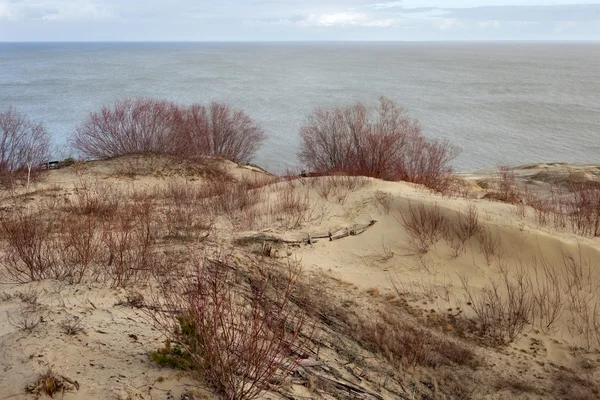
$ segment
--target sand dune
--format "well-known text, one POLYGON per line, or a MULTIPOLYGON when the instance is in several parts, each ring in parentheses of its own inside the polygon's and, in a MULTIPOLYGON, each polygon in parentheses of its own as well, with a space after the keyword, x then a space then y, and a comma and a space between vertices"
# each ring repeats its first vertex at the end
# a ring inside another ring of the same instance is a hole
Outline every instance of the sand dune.
MULTIPOLYGON (((519 216, 517 206, 483 199, 486 190, 473 187, 468 198, 435 194, 418 185, 364 178, 336 184, 330 182, 344 178, 318 177, 278 182, 261 172, 224 162, 219 168, 231 181, 262 180, 258 202, 242 212, 216 216, 206 240, 198 244, 162 241, 160 249, 197 247, 225 250, 243 259, 257 253, 275 265, 293 260, 303 266, 304 283, 327 303, 317 310, 339 322, 323 325, 318 360, 321 366, 306 374, 295 373, 283 391, 264 393, 263 398, 474 398, 600 398, 594 383, 600 381, 600 307, 600 275, 600 239, 580 236, 565 227, 540 226, 531 209, 519 216), (478 360, 476 366, 452 364, 419 365, 389 371, 394 364, 366 333, 354 333, 398 312, 403 323, 422 328, 423 334, 450 338, 473 350, 478 360), (516 337, 502 344, 486 335, 478 336, 477 313, 464 285, 479 302, 482 291, 497 283, 500 298, 507 299, 507 284, 516 289, 519 278, 527 280, 526 296, 538 296, 548 309, 553 299, 561 304, 549 328, 548 314, 534 313, 516 337), (423 250, 405 227, 411 210, 438 218, 443 226, 423 250), (362 233, 331 241, 325 237, 305 242, 311 236, 370 224, 377 221, 362 233), (476 216, 476 231, 466 238, 458 223, 470 212, 476 216), (343 394, 338 387, 341 381, 364 390, 343 394), (586 314, 574 311, 576 301, 586 302, 586 314), (345 309, 349 316, 338 316, 345 309)), ((179 399, 196 390, 196 398, 213 398, 209 384, 196 381, 193 374, 157 366, 147 354, 161 346, 165 338, 143 311, 126 303, 133 289, 147 295, 149 287, 110 289, 96 282, 75 284, 46 280, 41 282, 0 284, 0 399, 34 398, 24 388, 49 368, 80 385, 64 393, 64 399, 179 399), (13 321, 22 310, 32 308, 41 322, 28 333, 13 321), (81 319, 84 332, 73 336, 63 333, 59 322, 69 318, 81 319)), ((80 170, 73 167, 52 171, 29 192, 5 193, 2 203, 5 217, 19 208, 47 207, 50 202, 58 207, 74 200, 84 180, 106 194, 166 190, 175 183, 192 186, 214 179, 201 169, 195 170, 163 161, 147 165, 145 160, 118 160, 91 163, 80 170), (133 162, 141 173, 127 174, 118 169, 123 162, 129 168, 133 162)), ((599 175, 596 166, 566 166, 562 164, 539 164, 515 168, 517 183, 544 189, 544 184, 569 171, 592 177, 599 175)), ((491 170, 462 174, 463 178, 479 184, 493 175, 491 170)))

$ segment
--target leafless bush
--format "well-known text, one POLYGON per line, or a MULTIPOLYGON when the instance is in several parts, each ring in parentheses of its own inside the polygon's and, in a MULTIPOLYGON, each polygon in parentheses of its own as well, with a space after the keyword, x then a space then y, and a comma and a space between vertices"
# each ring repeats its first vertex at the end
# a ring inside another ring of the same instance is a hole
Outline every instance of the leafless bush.
POLYGON ((82 324, 83 320, 76 316, 68 316, 67 318, 60 322, 59 327, 61 328, 62 332, 68 335, 76 335, 83 332, 84 328, 82 324))
POLYGON ((145 281, 151 276, 157 264, 157 260, 155 252, 156 230, 153 221, 153 209, 151 204, 139 204, 135 206, 124 207, 106 231, 105 241, 106 251, 106 270, 102 276, 114 287, 121 287, 145 281))
POLYGON ((309 193, 307 189, 295 188, 291 186, 285 186, 278 194, 273 206, 272 212, 277 218, 281 220, 286 227, 290 229, 294 229, 299 227, 304 223, 310 221, 312 218, 315 205, 311 203, 309 193))
POLYGON ((98 267, 98 263, 102 257, 107 236, 106 226, 93 215, 88 214, 74 218, 67 217, 61 221, 62 229, 62 242, 58 249, 60 253, 63 266, 64 277, 62 278, 72 284, 80 283, 87 279, 95 280, 102 271, 98 267))
POLYGON ((563 314, 565 297, 561 283, 561 272, 555 264, 542 257, 539 265, 534 257, 532 264, 533 268, 532 291, 534 307, 533 310, 534 314, 533 316, 537 323, 540 330, 546 333, 552 332, 554 326, 559 320, 563 314))
POLYGON ((572 230, 576 233, 583 236, 596 237, 600 237, 600 187, 588 185, 581 183, 577 184, 573 183, 570 188, 571 194, 565 205, 566 211, 572 230))
POLYGON ((55 244, 52 238, 52 226, 48 221, 33 214, 23 211, 19 211, 10 217, 0 220, 0 228, 6 240, 6 248, 0 260, 3 267, 3 278, 14 282, 23 283, 50 278, 59 278, 57 268, 58 263, 55 244))
POLYGON ((409 237, 408 242, 411 248, 418 254, 424 254, 428 252, 431 246, 435 245, 443 236, 448 228, 447 221, 441 213, 437 204, 430 207, 420 204, 415 207, 409 204, 408 210, 401 212, 399 221, 408 233, 409 237))
POLYGON ((42 321, 42 311, 38 305, 29 305, 12 312, 7 312, 7 319, 9 323, 18 329, 26 332, 31 333, 42 321))
POLYGON ((507 271, 501 275, 499 282, 491 279, 489 283, 477 293, 469 286, 469 279, 462 275, 461 280, 467 303, 475 313, 481 335, 488 335, 494 340, 502 343, 514 341, 532 321, 534 306, 531 283, 523 268, 519 268, 511 274, 507 271))
POLYGON ((283 286, 275 285, 269 278, 261 277, 250 278, 249 282, 224 260, 194 259, 195 277, 170 284, 162 280, 161 307, 168 310, 169 314, 153 315, 161 330, 183 347, 206 381, 211 383, 218 394, 229 399, 251 399, 256 397, 272 383, 288 375, 296 364, 298 357, 292 355, 292 351, 302 354, 304 350, 299 336, 306 320, 302 313, 292 308, 290 299, 298 271, 291 269, 283 286))
POLYGON ((478 213, 476 206, 470 202, 465 213, 457 212, 457 220, 453 230, 458 238, 464 243, 479 232, 481 228, 479 224, 478 213))
POLYGON ((498 165, 495 180, 497 184, 497 190, 486 193, 485 198, 498 201, 514 204, 522 202, 522 196, 517 187, 514 169, 508 166, 502 165, 498 165))
POLYGON ((567 300, 568 308, 568 329, 570 333, 583 339, 587 349, 596 344, 600 347, 600 275, 595 269, 592 260, 585 256, 580 244, 575 252, 561 248, 561 256, 554 268, 561 272, 564 285, 562 290, 567 300))
POLYGON ((39 291, 31 287, 30 288, 23 291, 18 291, 14 293, 14 296, 18 298, 21 301, 28 304, 33 305, 37 304, 40 295, 39 291))
POLYGON ((168 102, 148 99, 127 99, 122 101, 117 101, 112 108, 105 106, 98 112, 91 112, 86 121, 77 127, 73 140, 73 146, 85 156, 99 159, 139 153, 168 153, 172 145, 169 135, 169 130, 172 124, 174 104, 168 102))
POLYGON ((26 175, 27 186, 29 186, 32 172, 38 169, 38 167, 42 162, 47 161, 50 141, 48 133, 42 124, 37 124, 30 121, 22 114, 10 106, 6 111, 0 113, 0 180, 2 184, 12 186, 16 174, 23 173, 26 175))
POLYGON ((371 111, 361 102, 347 108, 317 109, 309 115, 305 124, 300 131, 302 142, 299 157, 311 170, 320 173, 340 172, 352 175, 359 175, 391 180, 404 180, 425 185, 435 190, 442 191, 448 187, 452 170, 449 164, 458 154, 457 149, 445 141, 428 140, 422 135, 419 123, 409 118, 402 109, 396 106, 393 101, 382 97, 377 108, 371 111))
POLYGON ((489 228, 479 230, 478 239, 481 253, 483 254, 486 261, 488 265, 492 264, 493 257, 498 254, 501 249, 501 240, 499 235, 494 235, 489 228))
POLYGON ((553 206, 550 201, 537 198, 530 198, 530 200, 528 203, 532 208, 534 212, 534 217, 537 223, 541 226, 545 226, 549 224, 553 211, 553 206))
POLYGON ((110 219, 116 211, 120 202, 122 200, 112 187, 100 183, 96 181, 91 181, 84 176, 83 166, 79 164, 75 167, 78 178, 78 184, 75 188, 75 197, 72 206, 75 212, 83 214, 90 214, 98 217, 110 219))
POLYGON ((385 214, 389 214, 391 209, 391 205, 393 200, 393 196, 389 193, 379 191, 375 193, 375 198, 377 201, 382 207, 385 213, 385 214))
POLYGON ((186 108, 179 107, 176 119, 176 133, 174 137, 177 149, 176 153, 192 158, 200 154, 225 158, 238 163, 248 163, 265 138, 264 132, 256 122, 241 110, 236 110, 225 104, 213 102, 208 108, 197 103, 186 108))
POLYGON ((180 106, 170 102, 150 99, 127 99, 115 103, 112 108, 104 106, 99 112, 92 112, 86 121, 77 127, 72 139, 74 147, 87 157, 106 158, 132 154, 169 154, 194 160, 202 156, 218 156, 242 163, 248 162, 265 138, 263 131, 256 122, 240 110, 235 110, 225 104, 213 103, 208 107, 197 104, 188 107, 180 106))

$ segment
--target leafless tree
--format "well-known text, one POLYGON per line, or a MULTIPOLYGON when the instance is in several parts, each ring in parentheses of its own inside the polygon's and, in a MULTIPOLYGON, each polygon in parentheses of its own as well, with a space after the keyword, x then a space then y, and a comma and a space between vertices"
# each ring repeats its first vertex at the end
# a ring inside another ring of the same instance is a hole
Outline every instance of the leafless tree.
POLYGON ((265 138, 264 133, 258 124, 241 110, 236 110, 225 104, 213 103, 208 107, 200 104, 195 104, 188 107, 165 101, 149 99, 127 99, 115 103, 112 108, 104 106, 99 112, 92 112, 86 121, 77 128, 73 138, 74 147, 87 157, 106 158, 130 154, 149 153, 169 154, 190 159, 206 156, 218 156, 240 163, 248 163, 265 138))
POLYGON ((403 180, 423 184, 440 191, 445 190, 449 182, 447 178, 452 171, 449 164, 458 154, 458 150, 446 141, 430 140, 424 137, 419 122, 407 116, 406 112, 389 99, 381 97, 377 107, 372 110, 360 103, 345 108, 317 109, 309 115, 300 132, 302 142, 299 157, 314 172, 328 173, 336 171, 356 175, 370 176, 388 180, 403 180))
POLYGON ((32 122, 25 116, 12 107, 10 107, 5 111, 0 113, 0 174, 3 175, 5 182, 11 182, 15 173, 27 172, 27 186, 29 186, 32 171, 42 162, 48 157, 48 153, 50 141, 48 133, 42 124, 32 122))
POLYGON ((248 163, 265 139, 264 131, 256 122, 241 110, 233 109, 227 104, 213 102, 209 107, 199 104, 194 104, 188 107, 179 107, 178 112, 176 133, 174 142, 178 145, 178 153, 191 157, 207 155, 221 157, 240 163, 248 163))
POLYGON ((169 135, 175 105, 169 102, 149 99, 126 99, 115 103, 113 107, 104 106, 99 112, 91 112, 86 121, 77 127, 73 139, 73 146, 85 156, 96 158, 105 158, 138 153, 168 153, 171 146, 169 135))

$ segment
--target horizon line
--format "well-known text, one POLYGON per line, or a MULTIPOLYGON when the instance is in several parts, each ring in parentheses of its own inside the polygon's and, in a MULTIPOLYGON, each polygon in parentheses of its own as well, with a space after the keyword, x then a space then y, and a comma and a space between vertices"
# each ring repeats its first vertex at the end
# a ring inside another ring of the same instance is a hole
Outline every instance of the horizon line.
POLYGON ((598 39, 464 39, 442 40, 432 40, 428 39, 418 40, 340 40, 336 39, 326 40, 28 40, 18 41, 0 40, 0 43, 9 44, 24 44, 28 43, 32 44, 49 43, 150 43, 528 43, 537 43, 541 42, 552 43, 571 43, 575 42, 590 43, 600 43, 600 38, 598 39))

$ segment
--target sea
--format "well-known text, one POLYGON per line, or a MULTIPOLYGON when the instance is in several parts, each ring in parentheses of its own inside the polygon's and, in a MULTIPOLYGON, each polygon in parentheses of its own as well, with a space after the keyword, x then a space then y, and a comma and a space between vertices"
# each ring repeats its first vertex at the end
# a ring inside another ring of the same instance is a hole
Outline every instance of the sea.
POLYGON ((449 140, 463 150, 453 164, 460 171, 492 167, 498 164, 512 165, 539 162, 600 163, 600 42, 331 42, 275 43, 0 43, 0 110, 13 106, 33 119, 44 123, 53 137, 55 157, 78 156, 68 145, 70 135, 91 111, 127 97, 148 97, 172 100, 185 104, 215 101, 225 102, 243 110, 261 124, 268 138, 253 162, 276 173, 298 164, 299 130, 309 113, 317 107, 345 106, 359 101, 374 106, 380 96, 389 97, 405 108, 410 116, 419 120, 427 137, 449 140))

